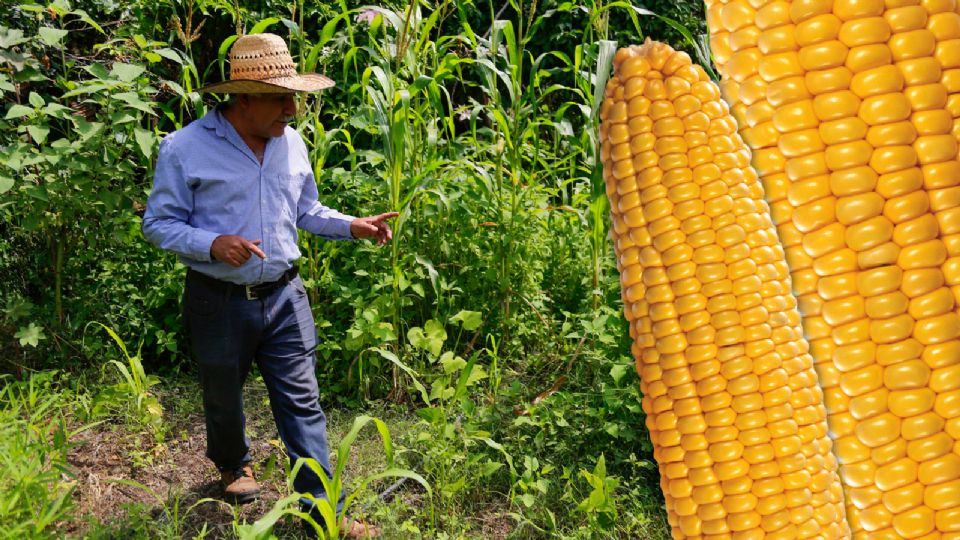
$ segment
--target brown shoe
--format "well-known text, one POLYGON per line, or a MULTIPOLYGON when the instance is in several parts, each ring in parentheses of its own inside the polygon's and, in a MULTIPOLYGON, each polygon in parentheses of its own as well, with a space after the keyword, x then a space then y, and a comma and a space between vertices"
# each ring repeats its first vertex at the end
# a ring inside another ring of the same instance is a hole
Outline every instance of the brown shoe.
POLYGON ((224 499, 235 504, 244 504, 255 500, 259 497, 260 489, 253 475, 252 469, 249 465, 245 465, 235 470, 229 470, 221 471, 221 483, 224 493, 224 499))
POLYGON ((383 534, 380 528, 370 523, 363 520, 352 520, 344 519, 341 523, 341 537, 349 539, 359 539, 378 538, 383 534))

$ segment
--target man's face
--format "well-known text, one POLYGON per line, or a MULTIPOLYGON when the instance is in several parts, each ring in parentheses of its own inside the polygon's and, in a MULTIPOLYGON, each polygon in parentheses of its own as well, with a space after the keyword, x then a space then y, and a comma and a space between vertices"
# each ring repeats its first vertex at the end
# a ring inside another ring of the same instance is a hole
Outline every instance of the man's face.
POLYGON ((246 122, 251 134, 263 138, 277 137, 282 136, 285 128, 295 117, 297 110, 294 93, 281 93, 267 94, 250 94, 245 97, 246 103, 244 110, 246 122))

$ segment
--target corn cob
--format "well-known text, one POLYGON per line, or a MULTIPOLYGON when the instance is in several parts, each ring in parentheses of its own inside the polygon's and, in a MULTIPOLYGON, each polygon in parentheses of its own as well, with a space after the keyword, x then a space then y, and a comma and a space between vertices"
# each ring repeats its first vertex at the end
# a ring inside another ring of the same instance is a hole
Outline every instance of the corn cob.
POLYGON ((750 155, 716 86, 686 54, 649 41, 641 47, 621 49, 615 57, 615 73, 608 84, 601 112, 602 156, 625 309, 644 396, 644 405, 674 538, 745 539, 849 538, 843 511, 842 491, 825 421, 825 411, 789 281, 788 271, 756 173, 749 165, 750 155))
POLYGON ((784 247, 824 395, 845 486, 849 522, 857 538, 956 538, 960 533, 960 301, 960 166, 956 160, 960 93, 960 20, 954 0, 894 1, 860 0, 708 1, 708 24, 726 98, 739 118, 742 136, 754 150, 754 162, 765 188, 784 247))

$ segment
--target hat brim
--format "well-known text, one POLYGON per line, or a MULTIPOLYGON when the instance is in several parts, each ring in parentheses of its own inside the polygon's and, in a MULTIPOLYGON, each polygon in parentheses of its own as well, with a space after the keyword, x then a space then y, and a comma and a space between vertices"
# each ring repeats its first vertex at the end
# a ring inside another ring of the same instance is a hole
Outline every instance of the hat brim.
POLYGON ((281 93, 304 92, 315 92, 335 86, 334 81, 327 77, 316 73, 310 73, 291 77, 285 77, 256 80, 229 80, 200 87, 199 92, 212 93, 229 93, 233 94, 248 93, 281 93))

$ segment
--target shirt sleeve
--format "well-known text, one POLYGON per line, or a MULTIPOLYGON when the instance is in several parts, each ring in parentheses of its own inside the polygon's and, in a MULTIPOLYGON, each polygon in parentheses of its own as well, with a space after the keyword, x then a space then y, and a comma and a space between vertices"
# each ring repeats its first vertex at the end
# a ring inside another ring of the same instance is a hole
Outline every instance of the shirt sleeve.
POLYGON ((166 137, 161 143, 155 170, 153 188, 149 197, 141 227, 144 235, 150 242, 162 249, 170 251, 187 258, 203 262, 211 262, 210 248, 213 242, 220 234, 191 226, 190 221, 194 206, 193 192, 188 185, 182 166, 176 154, 170 137, 166 137))
POLYGON ((314 175, 310 172, 304 182, 298 203, 297 212, 297 226, 301 229, 330 240, 350 240, 354 239, 349 226, 355 218, 322 205, 318 200, 318 191, 314 175))

